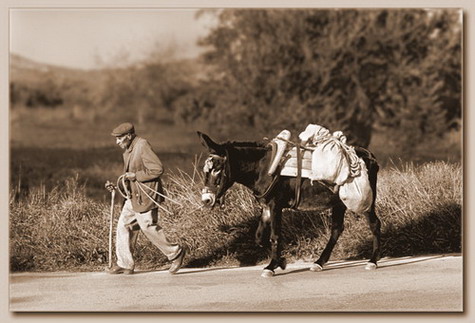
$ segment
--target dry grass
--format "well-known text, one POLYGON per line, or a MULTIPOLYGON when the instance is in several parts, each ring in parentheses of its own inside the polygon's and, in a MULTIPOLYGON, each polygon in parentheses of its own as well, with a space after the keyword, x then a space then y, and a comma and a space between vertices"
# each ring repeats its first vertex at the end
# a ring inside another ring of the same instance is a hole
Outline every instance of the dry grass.
MULTIPOLYGON (((41 185, 30 191, 27 197, 16 200, 12 191, 10 206, 10 244, 11 266, 12 271, 99 270, 107 264, 109 215, 109 203, 88 198, 85 193, 86 188, 76 176, 48 191, 41 185)), ((461 252, 461 241, 462 169, 460 164, 452 164, 444 162, 433 162, 417 166, 408 164, 401 168, 387 168, 380 172, 378 192, 377 211, 382 222, 383 256, 405 256, 417 254, 461 252)), ((258 248, 254 242, 254 233, 257 226, 259 210, 248 190, 236 184, 228 194, 224 208, 210 210, 202 208, 200 199, 201 175, 196 170, 190 174, 179 171, 169 175, 166 184, 167 195, 182 206, 168 202, 164 204, 173 214, 161 213, 161 223, 171 239, 189 246, 191 252, 186 260, 187 266, 207 266, 219 264, 250 265, 268 261, 268 248, 258 248)), ((329 235, 330 222, 327 212, 313 214, 292 212, 284 214, 283 224, 284 254, 290 260, 315 260, 323 249, 329 235)), ((333 259, 359 259, 368 257, 371 251, 371 235, 364 218, 348 212, 345 224, 345 230, 333 253, 333 259)), ((149 269, 161 268, 167 263, 166 258, 141 235, 135 253, 138 266, 149 269)), ((118 201, 115 212, 117 218, 120 205, 118 201)))

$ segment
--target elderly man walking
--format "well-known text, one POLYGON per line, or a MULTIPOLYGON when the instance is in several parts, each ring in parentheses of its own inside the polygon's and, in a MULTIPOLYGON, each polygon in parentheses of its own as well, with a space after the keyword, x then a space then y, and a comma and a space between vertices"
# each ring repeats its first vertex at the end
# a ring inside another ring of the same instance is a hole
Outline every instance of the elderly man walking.
MULTIPOLYGON (((159 203, 163 201, 163 191, 160 177, 164 171, 161 161, 152 149, 148 141, 136 135, 133 123, 126 122, 113 129, 112 136, 116 137, 116 142, 124 151, 123 155, 124 165, 124 175, 130 193, 124 204, 118 221, 116 233, 116 248, 117 264, 107 271, 111 274, 133 274, 135 265, 132 252, 139 230, 172 262, 169 272, 173 274, 179 270, 183 263, 186 249, 180 245, 169 242, 158 222, 159 217, 158 210, 159 203)), ((111 182, 107 181, 105 186, 110 191, 116 189, 111 182)))

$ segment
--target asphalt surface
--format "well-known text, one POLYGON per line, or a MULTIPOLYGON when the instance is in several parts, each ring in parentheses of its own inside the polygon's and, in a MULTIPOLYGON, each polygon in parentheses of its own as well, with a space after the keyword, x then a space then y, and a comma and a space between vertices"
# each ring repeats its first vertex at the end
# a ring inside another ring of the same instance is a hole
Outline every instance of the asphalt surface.
POLYGON ((174 276, 165 271, 139 271, 132 275, 110 275, 103 272, 87 273, 18 273, 10 274, 9 310, 15 312, 279 312, 460 312, 463 308, 463 259, 461 255, 441 255, 436 256, 397 258, 382 258, 377 270, 365 270, 365 261, 334 261, 329 263, 322 272, 309 272, 311 263, 300 262, 288 265, 285 271, 277 270, 275 277, 261 278, 262 266, 234 268, 183 268, 174 276))

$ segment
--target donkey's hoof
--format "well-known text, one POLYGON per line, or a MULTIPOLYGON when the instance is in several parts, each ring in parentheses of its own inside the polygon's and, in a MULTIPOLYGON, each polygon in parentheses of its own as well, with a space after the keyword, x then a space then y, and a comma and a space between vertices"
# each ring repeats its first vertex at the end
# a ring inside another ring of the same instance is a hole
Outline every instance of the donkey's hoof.
POLYGON ((268 269, 264 269, 261 275, 261 277, 268 278, 273 277, 274 275, 274 271, 268 269))
POLYGON ((287 265, 287 262, 285 258, 282 258, 279 265, 282 270, 285 270, 287 265))
POLYGON ((310 271, 316 272, 320 272, 323 271, 323 267, 320 265, 316 263, 315 263, 310 267, 310 271))
POLYGON ((377 264, 370 262, 368 262, 365 267, 366 270, 376 270, 377 268, 377 264))

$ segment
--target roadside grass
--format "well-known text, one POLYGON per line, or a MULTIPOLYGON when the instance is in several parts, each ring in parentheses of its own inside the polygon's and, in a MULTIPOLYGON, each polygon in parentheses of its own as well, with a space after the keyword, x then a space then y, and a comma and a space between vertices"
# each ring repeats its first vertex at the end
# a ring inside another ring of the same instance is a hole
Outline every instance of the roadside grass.
MULTIPOLYGON (((115 140, 110 134, 111 130, 119 123, 125 121, 117 117, 106 119, 98 118, 92 121, 64 117, 65 109, 28 109, 22 113, 23 109, 13 109, 10 115, 10 187, 15 188, 19 197, 27 195, 37 186, 42 186, 48 191, 61 184, 66 178, 73 177, 79 174, 79 184, 84 185, 86 195, 99 201, 103 201, 109 197, 103 188, 104 182, 118 177, 123 171, 122 150, 115 144, 115 140)), ((196 133, 193 129, 185 127, 180 128, 165 120, 148 120, 142 124, 136 124, 137 134, 148 140, 165 166, 166 174, 180 169, 188 172, 192 171, 192 164, 193 156, 200 153, 200 147, 196 133)))
POLYGON ((106 117, 98 117, 92 120, 83 119, 65 115, 65 111, 70 111, 71 109, 44 109, 27 109, 26 113, 20 114, 21 109, 10 110, 10 146, 19 148, 28 147, 55 149, 69 149, 76 150, 117 148, 115 141, 111 134, 112 129, 122 122, 129 121, 134 122, 137 134, 145 138, 160 151, 166 152, 197 153, 193 148, 200 148, 194 127, 175 125, 169 116, 170 112, 164 111, 157 111, 155 117, 147 119, 140 123, 133 119, 123 118, 112 113, 106 117))
MULTIPOLYGON (((47 189, 42 184, 29 189, 29 193, 21 198, 16 198, 14 186, 10 195, 10 265, 12 271, 102 270, 108 261, 109 211, 111 201, 99 201, 86 196, 86 184, 77 176, 68 178, 51 189, 47 189)), ((438 161, 420 165, 406 164, 401 167, 389 167, 381 170, 378 183, 377 212, 382 222, 382 256, 407 256, 419 254, 460 252, 462 243, 462 168, 460 164, 438 161)), ((161 213, 160 222, 170 239, 187 245, 191 251, 185 260, 187 266, 202 267, 217 265, 253 265, 268 261, 268 245, 261 249, 254 244, 254 236, 260 212, 250 193, 246 188, 236 185, 228 192, 225 207, 210 210, 201 207, 200 191, 202 182, 201 173, 194 167, 192 172, 177 171, 169 174, 165 186, 168 196, 181 204, 175 205, 168 201, 163 205, 174 214, 161 213)), ((285 212, 283 219, 284 256, 290 261, 299 260, 314 261, 322 251, 330 235, 329 212, 315 213, 285 212)), ((370 231, 364 217, 347 212, 344 231, 333 252, 332 259, 363 259, 369 257, 372 243, 370 231)), ((134 252, 138 268, 157 270, 167 265, 167 260, 141 233, 134 252)), ((115 223, 120 211, 121 201, 115 203, 115 223)), ((196 158, 195 165, 200 163, 196 158)))
MULTIPOLYGON (((108 180, 114 181, 123 171, 122 151, 117 147, 111 146, 102 148, 80 149, 34 147, 12 147, 10 151, 11 155, 10 170, 10 186, 15 189, 17 199, 27 195, 37 186, 43 186, 48 191, 61 184, 67 178, 80 174, 78 180, 80 185, 85 185, 85 194, 89 197, 99 201, 103 201, 108 198, 108 194, 104 187, 104 183, 108 180)), ((165 167, 166 171, 164 178, 166 179, 170 173, 182 168, 190 171, 193 167, 190 162, 191 157, 189 153, 171 152, 164 152, 156 149, 157 153, 165 167)))

